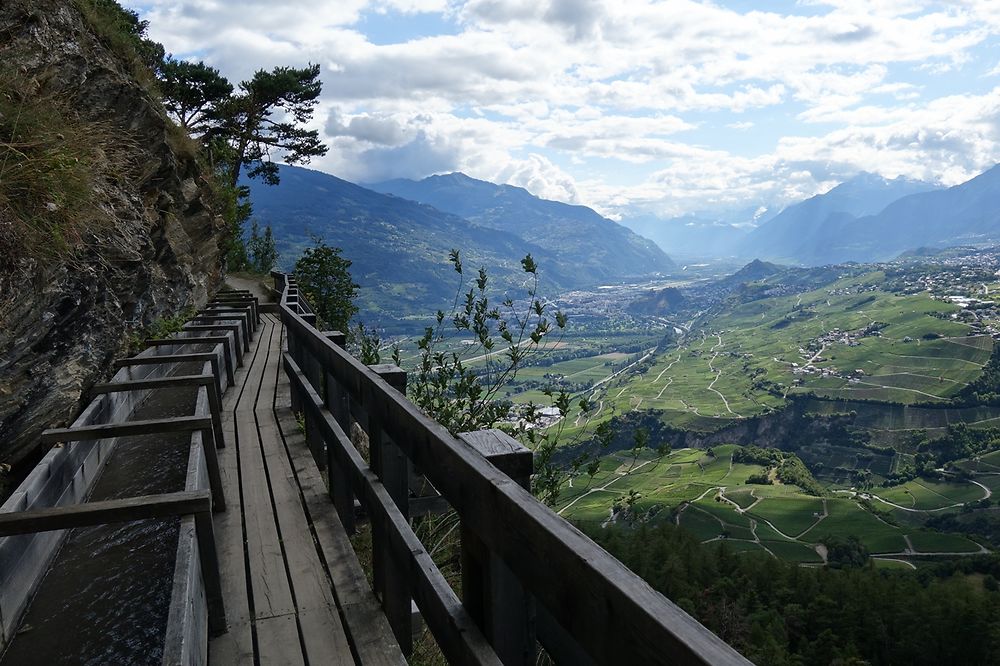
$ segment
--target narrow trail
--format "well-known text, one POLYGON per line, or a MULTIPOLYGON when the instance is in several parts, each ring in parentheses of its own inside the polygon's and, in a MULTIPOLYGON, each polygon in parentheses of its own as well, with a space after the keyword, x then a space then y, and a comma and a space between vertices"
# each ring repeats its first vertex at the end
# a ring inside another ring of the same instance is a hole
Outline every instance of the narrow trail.
POLYGON ((890 562, 896 562, 901 563, 906 565, 913 570, 916 570, 917 568, 912 562, 905 560, 896 558, 882 557, 874 557, 871 559, 890 562))
POLYGON ((645 466, 650 464, 655 461, 650 460, 637 465, 630 470, 622 473, 616 472, 616 476, 602 486, 595 487, 575 498, 569 503, 557 511, 557 515, 561 515, 579 501, 584 498, 596 492, 606 491, 613 492, 617 491, 609 491, 608 488, 615 483, 628 476, 645 466))
MULTIPOLYGON (((869 497, 877 500, 885 504, 901 510, 913 513, 934 513, 944 511, 950 509, 964 506, 967 502, 959 502, 931 509, 920 509, 903 506, 885 499, 873 493, 866 494, 861 497, 869 497)), ((969 481, 980 487, 985 491, 986 495, 978 500, 969 500, 976 501, 992 498, 992 491, 985 485, 970 479, 969 481)), ((933 491, 933 489, 927 488, 928 491, 946 500, 951 499, 933 491)), ((850 493, 853 498, 859 495, 854 491, 842 491, 840 492, 850 493)))
POLYGON ((708 385, 707 389, 718 395, 722 400, 728 412, 738 417, 741 416, 732 410, 725 396, 720 392, 714 388, 715 383, 721 378, 722 372, 713 367, 713 363, 720 354, 715 350, 724 345, 720 334, 716 334, 719 343, 710 349, 713 355, 708 364, 709 369, 716 375, 713 381, 708 385))
POLYGON ((675 378, 670 377, 667 382, 656 396, 657 399, 660 399, 669 386, 671 386, 675 378))
MULTIPOLYGON (((938 401, 943 401, 944 399, 940 396, 915 389, 906 388, 897 386, 888 386, 859 380, 857 383, 863 385, 878 388, 885 390, 896 390, 910 392, 928 397, 938 401)), ((850 390, 866 390, 852 387, 844 387, 836 390, 852 391, 850 390)))
MULTIPOLYGON (((895 356, 902 358, 914 358, 927 359, 931 360, 940 361, 942 358, 929 356, 895 354, 895 356)), ((986 365, 964 359, 958 358, 949 358, 946 360, 953 361, 958 361, 967 363, 982 368, 986 365)))
POLYGON ((597 389, 602 385, 612 380, 623 373, 627 372, 631 368, 636 365, 641 363, 651 356, 655 353, 655 348, 650 348, 642 357, 618 371, 613 373, 607 377, 593 384, 590 389, 592 397, 596 393, 597 389))
POLYGON ((672 368, 674 364, 681 360, 681 356, 682 355, 678 354, 677 358, 670 362, 657 376, 653 381, 654 384, 658 382, 664 374, 672 368))

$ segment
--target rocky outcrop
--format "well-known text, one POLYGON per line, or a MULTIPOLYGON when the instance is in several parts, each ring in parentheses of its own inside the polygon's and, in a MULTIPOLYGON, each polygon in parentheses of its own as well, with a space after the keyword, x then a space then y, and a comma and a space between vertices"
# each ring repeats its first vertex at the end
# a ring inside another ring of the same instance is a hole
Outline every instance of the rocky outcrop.
POLYGON ((51 262, 23 259, 9 262, 0 297, 0 463, 16 464, 37 450, 37 438, 42 429, 67 423, 77 413, 90 385, 111 374, 112 360, 119 355, 130 331, 190 306, 202 304, 222 280, 222 257, 219 244, 223 223, 213 209, 211 190, 186 140, 169 124, 161 105, 131 73, 130 65, 103 43, 74 2, 63 0, 3 0, 0 4, 0 62, 15 66, 25 85, 69 101, 84 119, 103 122, 130 149, 127 170, 94 174, 94 188, 107 223, 83 234, 72 257, 51 262))

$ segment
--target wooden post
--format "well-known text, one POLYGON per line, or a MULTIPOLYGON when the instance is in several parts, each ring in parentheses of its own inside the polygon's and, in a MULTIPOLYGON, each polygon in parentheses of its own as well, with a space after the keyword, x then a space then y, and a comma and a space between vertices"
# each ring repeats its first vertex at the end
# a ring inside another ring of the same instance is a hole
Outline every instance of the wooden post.
POLYGON ((204 511, 194 514, 195 524, 202 575, 205 585, 208 610, 209 633, 213 636, 218 636, 226 632, 227 626, 221 582, 221 576, 220 565, 215 542, 212 514, 204 511))
MULTIPOLYGON (((412 652, 411 582, 407 579, 405 567, 399 565, 391 550, 390 526, 380 521, 372 526, 374 587, 382 602, 383 610, 403 653, 409 656, 412 652)), ((384 409, 379 402, 365 406, 368 416, 368 430, 371 467, 404 517, 408 519, 409 501, 409 463, 402 451, 386 434, 384 426, 386 417, 384 409)), ((368 366, 393 388, 405 394, 406 386, 406 372, 394 365, 368 366)))
MULTIPOLYGON (((300 356, 298 352, 299 344, 294 326, 285 326, 286 338, 287 352, 301 369, 300 356)), ((294 382, 290 383, 290 407, 293 413, 298 414, 302 409, 300 392, 298 390, 294 382)))
MULTIPOLYGON (((347 534, 352 535, 356 532, 355 522, 354 503, 355 496, 352 490, 350 478, 345 469, 337 462, 332 447, 328 443, 327 450, 328 492, 347 534)), ((325 390, 322 394, 327 408, 348 436, 350 431, 348 396, 334 376, 323 369, 325 390)), ((322 333, 337 346, 344 347, 346 343, 346 336, 338 331, 330 331, 322 333)))
MULTIPOLYGON (((500 659, 506 666, 534 664, 536 659, 535 617, 534 601, 527 593, 516 576, 497 555, 491 552, 471 527, 463 521, 461 527, 462 553, 462 591, 463 603, 472 618, 481 628, 500 659)), ((529 489, 533 463, 533 452, 500 430, 486 430, 460 434, 460 439, 481 454, 525 489, 529 489)))

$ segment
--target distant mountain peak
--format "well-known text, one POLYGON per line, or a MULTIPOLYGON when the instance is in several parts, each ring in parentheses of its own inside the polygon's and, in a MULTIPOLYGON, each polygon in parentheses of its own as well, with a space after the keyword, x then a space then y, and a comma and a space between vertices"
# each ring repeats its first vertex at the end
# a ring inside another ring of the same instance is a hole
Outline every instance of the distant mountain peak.
POLYGON ((675 267, 669 257, 655 244, 587 207, 539 198, 521 187, 478 180, 460 172, 427 177, 421 181, 395 180, 369 185, 372 189, 432 206, 442 211, 463 217, 480 226, 509 232, 548 250, 569 268, 579 282, 596 284, 607 280, 667 271, 675 267))

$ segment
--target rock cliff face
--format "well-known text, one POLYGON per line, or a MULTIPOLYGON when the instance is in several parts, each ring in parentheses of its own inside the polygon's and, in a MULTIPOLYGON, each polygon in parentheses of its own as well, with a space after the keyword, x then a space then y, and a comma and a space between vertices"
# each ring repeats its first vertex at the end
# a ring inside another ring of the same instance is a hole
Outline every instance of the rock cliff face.
POLYGON ((18 80, 44 94, 67 100, 83 119, 105 123, 113 137, 130 146, 127 170, 93 174, 93 184, 105 223, 82 235, 71 258, 49 262, 9 257, 0 279, 0 462, 16 466, 33 457, 41 429, 69 423, 82 405, 90 385, 111 374, 113 360, 121 353, 129 332, 192 305, 201 305, 222 280, 222 257, 219 244, 224 223, 213 209, 211 190, 189 146, 168 121, 161 105, 132 75, 128 64, 104 43, 73 1, 63 0, 1 0, 0 5, 0 63, 15 67, 18 80))

